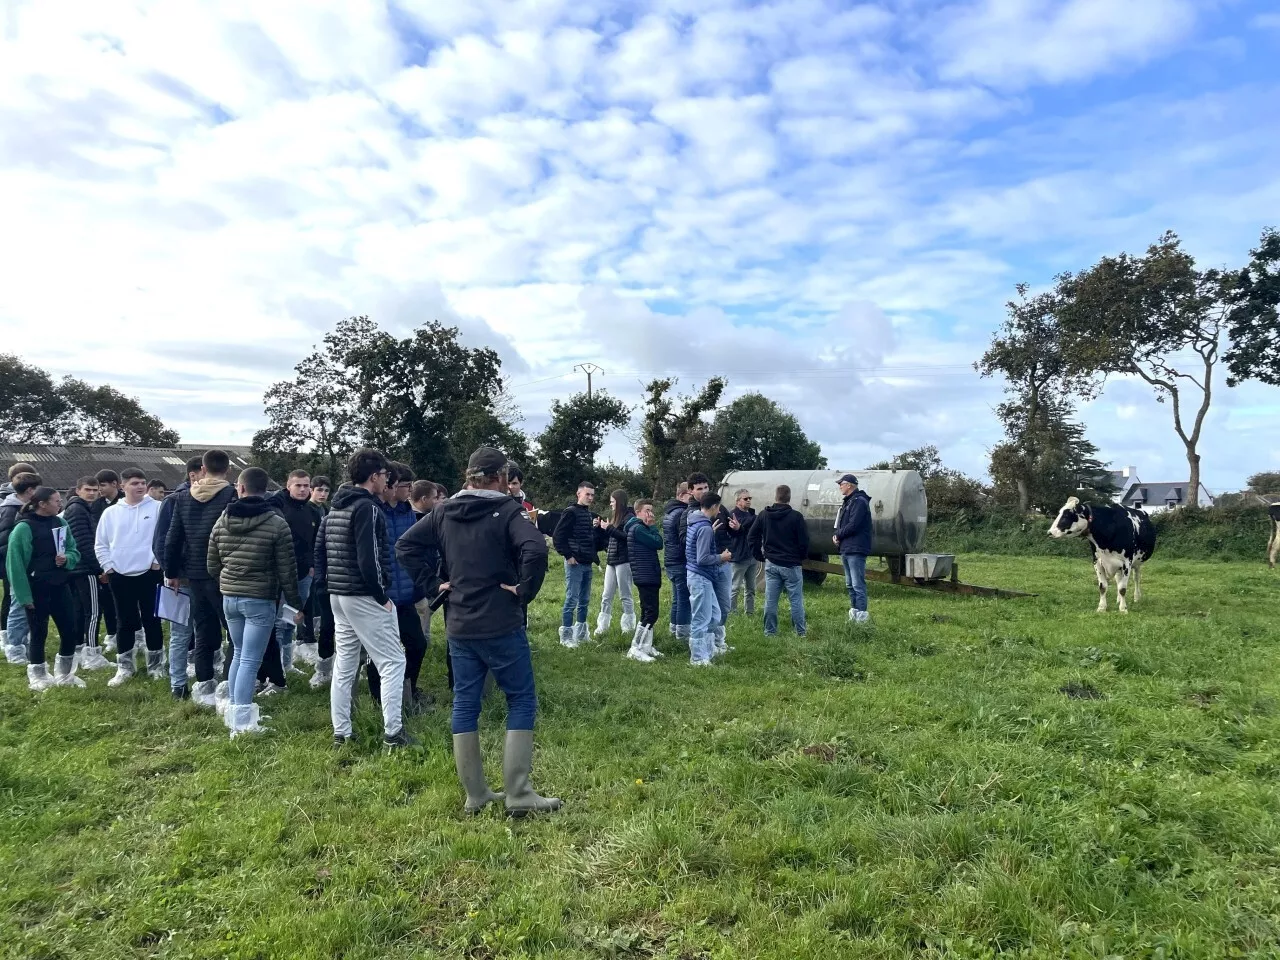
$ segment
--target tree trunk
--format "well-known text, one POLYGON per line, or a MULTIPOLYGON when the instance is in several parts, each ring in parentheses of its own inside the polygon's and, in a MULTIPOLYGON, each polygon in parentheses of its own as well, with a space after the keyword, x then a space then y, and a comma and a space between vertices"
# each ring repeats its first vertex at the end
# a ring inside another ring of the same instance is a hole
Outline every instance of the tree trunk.
POLYGON ((1199 507, 1198 494, 1200 487, 1200 463, 1201 459, 1193 444, 1187 444, 1187 458, 1190 470, 1189 489, 1184 503, 1187 508, 1197 509, 1199 507))
POLYGON ((1017 479, 1017 485, 1019 504, 1019 512, 1024 516, 1030 512, 1029 491, 1027 480, 1021 477, 1017 479))

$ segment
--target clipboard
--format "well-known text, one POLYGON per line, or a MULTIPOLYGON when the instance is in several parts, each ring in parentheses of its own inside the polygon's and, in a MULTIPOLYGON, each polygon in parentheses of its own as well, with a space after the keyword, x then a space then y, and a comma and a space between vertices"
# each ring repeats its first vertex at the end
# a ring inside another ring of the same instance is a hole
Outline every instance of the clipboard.
POLYGON ((185 626, 190 623, 191 609, 191 602, 189 597, 175 590, 162 585, 157 586, 154 614, 158 617, 173 623, 185 626))
POLYGON ((55 547, 55 552, 58 557, 65 557, 66 551, 67 528, 61 525, 54 528, 53 532, 55 547))

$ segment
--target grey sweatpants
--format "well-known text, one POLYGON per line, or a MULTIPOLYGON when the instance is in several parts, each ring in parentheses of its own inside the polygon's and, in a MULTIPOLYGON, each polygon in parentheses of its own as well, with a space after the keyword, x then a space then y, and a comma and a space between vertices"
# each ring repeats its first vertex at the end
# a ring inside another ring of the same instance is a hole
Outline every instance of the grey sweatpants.
POLYGON ((605 624, 611 623, 614 597, 619 594, 623 615, 634 619, 633 583, 630 563, 606 566, 601 608, 599 616, 600 621, 605 624))
POLYGON ((389 611, 370 597, 331 596, 330 600, 335 620, 335 655, 330 692, 332 724, 336 735, 348 736, 352 734, 351 702, 360 660, 360 647, 364 648, 378 671, 381 681, 384 731, 387 736, 397 734, 403 726, 402 702, 405 667, 405 652, 400 642, 397 615, 394 608, 389 611))
POLYGON ((748 560, 732 563, 731 609, 737 610, 739 595, 743 595, 746 615, 754 614, 757 583, 757 574, 758 562, 753 558, 748 560))

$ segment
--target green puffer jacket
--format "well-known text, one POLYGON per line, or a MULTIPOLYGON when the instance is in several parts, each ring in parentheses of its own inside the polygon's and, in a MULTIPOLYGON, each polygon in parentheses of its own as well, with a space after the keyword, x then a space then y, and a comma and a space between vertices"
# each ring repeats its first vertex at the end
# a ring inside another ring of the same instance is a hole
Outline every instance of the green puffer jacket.
POLYGON ((287 603, 298 609, 302 608, 292 536, 288 523, 260 496, 250 496, 231 503, 214 524, 209 541, 207 563, 210 575, 218 581, 223 596, 251 598, 276 601, 283 592, 287 603))

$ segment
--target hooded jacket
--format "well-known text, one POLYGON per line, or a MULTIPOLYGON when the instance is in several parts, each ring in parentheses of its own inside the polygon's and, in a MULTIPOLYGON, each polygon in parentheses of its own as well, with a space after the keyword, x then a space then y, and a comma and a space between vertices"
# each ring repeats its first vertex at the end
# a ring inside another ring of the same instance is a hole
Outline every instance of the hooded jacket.
POLYGON ((835 535, 839 542, 839 555, 870 555, 873 545, 870 497, 865 491, 859 489, 845 497, 835 523, 835 535))
POLYGON ((263 496, 247 496, 229 504, 224 513, 215 520, 209 539, 204 565, 212 578, 216 578, 223 596, 276 601, 283 592, 288 605, 302 609, 292 535, 288 523, 263 496))
POLYGON ((805 518, 788 504, 774 503, 758 515, 748 537, 749 551, 758 559, 764 559, 778 566, 799 566, 808 556, 810 540, 805 518))
MULTIPOLYGON (((721 503, 717 516, 712 524, 715 549, 717 553, 721 552, 732 547, 732 536, 733 532, 728 526, 729 513, 721 503)), ((684 513, 677 521, 680 540, 687 542, 687 531, 688 525, 697 515, 701 515, 701 507, 697 501, 691 500, 687 505, 684 513)))
POLYGON ((148 572, 157 560, 152 549, 153 532, 160 507, 158 502, 145 495, 137 504, 131 505, 123 497, 101 514, 95 533, 95 553, 101 569, 126 576, 135 576, 148 572))
POLYGON ((266 498, 268 504, 282 516, 290 528, 299 579, 305 577, 315 564, 314 558, 316 538, 323 515, 320 509, 308 499, 303 501, 298 501, 290 495, 287 489, 282 489, 266 498))
POLYGON ((687 508, 687 503, 676 498, 665 503, 661 524, 664 546, 664 562, 666 566, 683 568, 685 561, 685 544, 679 524, 687 508))
POLYGON ((189 580, 207 580, 214 579, 207 567, 207 560, 209 540, 214 523, 236 497, 235 491, 224 478, 203 477, 181 494, 175 494, 175 503, 171 524, 165 538, 164 556, 162 562, 166 578, 181 578, 189 580))
POLYGON ((736 508, 730 512, 730 517, 737 520, 740 525, 738 530, 734 531, 726 526, 729 531, 729 545, 732 555, 731 562, 736 563, 745 562, 754 558, 748 546, 749 535, 757 517, 754 509, 741 510, 736 508))
POLYGON ((32 583, 55 585, 65 584, 76 569, 80 555, 74 536, 64 518, 58 517, 40 517, 31 512, 20 516, 11 534, 6 557, 7 580, 13 592, 13 603, 24 606, 32 604, 32 583), (54 532, 57 528, 65 530, 65 566, 59 567, 56 563, 56 549, 54 532))
POLYGON ((174 511, 179 495, 189 490, 191 485, 189 480, 184 480, 169 493, 161 504, 161 508, 156 521, 156 528, 153 538, 153 552, 157 558, 163 558, 165 554, 165 543, 168 531, 172 523, 174 511))
POLYGON ((7 546, 23 503, 16 494, 10 493, 0 504, 0 571, 4 571, 7 546))
POLYGON ((554 532, 553 541, 556 551, 566 559, 573 558, 580 564, 588 565, 598 563, 598 549, 594 524, 595 516, 588 507, 575 503, 564 510, 554 532))
POLYGON ((648 526, 633 514, 626 520, 625 529, 633 582, 638 586, 660 586, 662 581, 662 565, 659 552, 663 545, 663 535, 659 530, 648 526))
POLYGON ((76 568, 76 573, 97 575, 102 572, 93 550, 88 548, 94 544, 98 519, 91 510, 91 504, 74 493, 68 500, 62 514, 77 543, 87 545, 76 568))
POLYGON ((634 510, 629 506, 625 509, 619 524, 604 528, 607 541, 606 552, 606 566, 614 566, 630 563, 628 537, 626 530, 629 520, 635 516, 634 510))
POLYGON ((525 607, 538 595, 549 563, 545 538, 525 517, 522 505, 501 490, 465 490, 437 506, 396 542, 399 561, 412 576, 421 595, 434 598, 443 582, 451 584, 446 599, 449 638, 474 641, 498 638, 525 629, 525 607), (516 593, 503 589, 503 584, 516 587, 516 593))
POLYGON ((353 486, 342 490, 333 498, 333 506, 322 526, 324 582, 330 596, 367 596, 384 606, 389 600, 387 591, 390 581, 387 559, 390 547, 385 516, 379 499, 363 487, 353 486))
POLYGON ((416 593, 414 579, 398 561, 395 546, 399 539, 417 522, 411 506, 407 503, 398 503, 393 506, 381 505, 387 525, 388 552, 387 557, 389 581, 388 596, 396 606, 412 605, 423 596, 416 593))

